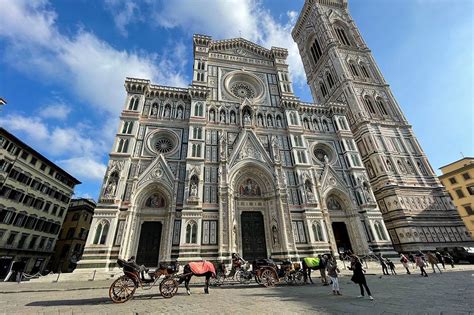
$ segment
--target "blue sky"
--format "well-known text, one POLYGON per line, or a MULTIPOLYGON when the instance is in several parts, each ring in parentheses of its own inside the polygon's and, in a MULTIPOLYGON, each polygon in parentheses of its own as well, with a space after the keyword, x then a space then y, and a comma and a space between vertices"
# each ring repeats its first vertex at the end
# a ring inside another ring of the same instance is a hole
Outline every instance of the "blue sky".
MULTIPOLYGON (((208 0, 138 1, 116 0, 94 1, 0 0, 2 15, 0 22, 0 95, 9 102, 0 113, 0 124, 81 180, 83 184, 76 188, 76 195, 97 198, 118 122, 118 116, 124 104, 123 78, 130 76, 150 79, 156 84, 188 86, 192 73, 192 33, 208 34, 217 39, 243 36, 266 47, 277 46, 289 48, 289 61, 296 94, 306 101, 311 101, 302 66, 290 33, 304 0, 262 0, 208 0)), ((461 158, 460 152, 473 157, 473 125, 474 119, 473 68, 473 2, 468 0, 353 0, 349 2, 350 11, 401 107, 412 125, 434 169, 461 158)))

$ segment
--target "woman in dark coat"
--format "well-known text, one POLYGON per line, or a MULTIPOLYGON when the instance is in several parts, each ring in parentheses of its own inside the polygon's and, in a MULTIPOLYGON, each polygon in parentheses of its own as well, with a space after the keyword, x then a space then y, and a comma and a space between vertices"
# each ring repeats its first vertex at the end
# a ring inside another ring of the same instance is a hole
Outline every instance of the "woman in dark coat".
POLYGON ((357 296, 360 298, 364 297, 364 288, 368 295, 370 300, 373 300, 370 290, 367 285, 367 284, 364 272, 365 272, 362 267, 362 265, 358 257, 354 255, 353 255, 350 269, 353 271, 353 275, 351 279, 354 283, 359 284, 361 295, 357 296))

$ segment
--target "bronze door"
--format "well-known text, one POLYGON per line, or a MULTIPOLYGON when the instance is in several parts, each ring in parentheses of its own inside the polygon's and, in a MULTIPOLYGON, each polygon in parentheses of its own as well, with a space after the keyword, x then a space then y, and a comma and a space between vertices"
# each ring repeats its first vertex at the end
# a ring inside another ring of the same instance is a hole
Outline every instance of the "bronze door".
POLYGON ((257 259, 267 258, 267 254, 266 245, 264 225, 263 216, 260 212, 243 212, 241 216, 242 247, 243 252, 242 254, 244 259, 251 261, 257 259))
POLYGON ((162 224, 159 222, 144 222, 142 225, 138 248, 136 260, 137 264, 141 265, 142 264, 146 266, 158 266, 159 253, 161 237, 162 228, 162 224))

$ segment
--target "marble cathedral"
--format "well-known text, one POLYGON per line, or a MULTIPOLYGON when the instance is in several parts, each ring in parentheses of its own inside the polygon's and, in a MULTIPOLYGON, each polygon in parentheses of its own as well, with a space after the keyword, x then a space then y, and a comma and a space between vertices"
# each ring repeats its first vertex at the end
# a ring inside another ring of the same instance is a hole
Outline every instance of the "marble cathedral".
POLYGON ((118 257, 136 256, 139 263, 154 267, 160 262, 175 260, 183 262, 194 260, 229 261, 231 253, 237 252, 247 259, 268 257, 293 260, 328 252, 336 254, 348 249, 363 255, 369 252, 394 254, 394 248, 399 251, 461 245, 470 238, 452 203, 436 177, 410 126, 397 103, 348 12, 346 0, 307 0, 292 33, 300 52, 315 103, 303 103, 294 93, 288 70, 287 49, 274 47, 268 49, 241 38, 218 40, 202 35, 194 35, 193 81, 188 88, 161 86, 144 79, 126 78, 125 85, 127 95, 84 254, 77 271, 89 268, 113 268, 118 257))

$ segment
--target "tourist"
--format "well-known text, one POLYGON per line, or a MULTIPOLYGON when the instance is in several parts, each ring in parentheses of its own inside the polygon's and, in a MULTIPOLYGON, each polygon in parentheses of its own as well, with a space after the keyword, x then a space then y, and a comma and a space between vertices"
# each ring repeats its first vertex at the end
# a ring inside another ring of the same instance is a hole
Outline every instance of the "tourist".
POLYGON ((401 254, 400 255, 400 261, 406 270, 407 272, 407 274, 411 274, 410 269, 409 271, 409 266, 407 257, 405 255, 401 254))
POLYGON ((420 250, 416 255, 415 258, 416 266, 418 266, 419 267, 421 272, 421 276, 428 277, 428 275, 426 272, 424 268, 425 266, 425 262, 423 258, 424 257, 420 250))
POLYGON ((17 262, 16 269, 16 281, 19 285, 21 283, 23 276, 23 275, 26 265, 25 261, 21 260, 22 261, 17 262))
POLYGON ((445 262, 450 264, 452 267, 453 269, 454 267, 454 260, 452 256, 448 253, 445 253, 445 256, 444 254, 443 258, 445 262))
POLYGON ((353 255, 352 258, 351 265, 350 269, 353 271, 353 275, 351 279, 354 283, 359 284, 361 294, 357 297, 359 298, 363 298, 365 296, 364 292, 364 288, 368 295, 370 300, 374 300, 368 287, 364 273, 365 273, 365 270, 363 270, 362 265, 359 258, 355 255, 353 255))
POLYGON ((378 258, 379 258, 379 261, 382 267, 383 275, 389 275, 389 274, 385 258, 384 258, 381 253, 378 258))
POLYGON ((445 267, 445 263, 443 258, 441 254, 439 254, 441 253, 437 251, 435 254, 436 257, 438 261, 439 262, 441 263, 444 270, 446 269, 445 267))
POLYGON ((327 257, 326 255, 318 255, 319 260, 320 258, 320 263, 319 263, 321 279, 323 286, 327 286, 329 285, 328 282, 326 275, 327 257))
POLYGON ((386 260, 387 264, 391 271, 392 275, 397 275, 395 270, 395 266, 393 262, 389 259, 387 258, 386 260))
POLYGON ((440 274, 442 272, 438 265, 438 260, 434 254, 432 252, 428 251, 426 255, 426 257, 427 261, 431 264, 433 271, 433 273, 436 273, 435 269, 435 265, 438 269, 440 274))
POLYGON ((413 253, 410 253, 408 256, 409 261, 412 263, 413 270, 414 269, 416 268, 415 255, 414 257, 413 253))
POLYGON ((336 257, 331 257, 331 258, 328 263, 327 268, 327 273, 331 280, 332 284, 332 290, 334 295, 341 295, 339 285, 338 277, 338 273, 340 273, 340 271, 337 266, 337 262, 335 258, 336 257))

